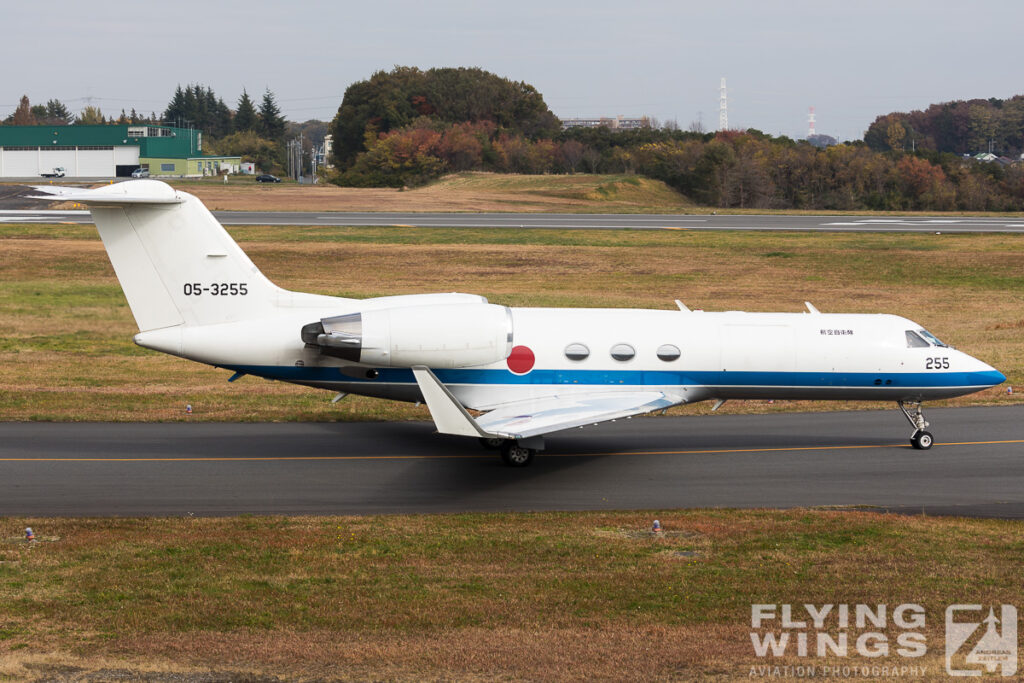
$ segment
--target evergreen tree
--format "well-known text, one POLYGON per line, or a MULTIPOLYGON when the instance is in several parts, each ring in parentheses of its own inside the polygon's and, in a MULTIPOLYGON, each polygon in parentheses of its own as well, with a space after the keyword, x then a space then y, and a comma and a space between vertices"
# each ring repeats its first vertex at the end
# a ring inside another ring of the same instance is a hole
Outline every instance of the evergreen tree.
POLYGON ((243 88, 243 93, 238 102, 236 114, 235 112, 233 127, 236 132, 257 131, 260 125, 255 108, 251 99, 243 88))
POLYGON ((50 99, 46 105, 46 115, 47 123, 55 125, 66 125, 72 122, 73 116, 69 109, 57 99, 50 99))
POLYGON ((261 136, 267 139, 280 142, 284 139, 285 125, 285 121, 281 114, 273 93, 267 88, 263 97, 259 111, 260 128, 261 136))
POLYGON ((212 139, 220 138, 230 133, 232 124, 232 113, 222 99, 218 98, 210 87, 197 84, 189 84, 183 88, 179 85, 164 114, 164 119, 167 124, 182 127, 190 127, 202 130, 212 139))
POLYGON ((176 126, 183 125, 185 120, 189 118, 185 92, 179 84, 176 89, 171 101, 165 111, 163 117, 168 124, 176 126))

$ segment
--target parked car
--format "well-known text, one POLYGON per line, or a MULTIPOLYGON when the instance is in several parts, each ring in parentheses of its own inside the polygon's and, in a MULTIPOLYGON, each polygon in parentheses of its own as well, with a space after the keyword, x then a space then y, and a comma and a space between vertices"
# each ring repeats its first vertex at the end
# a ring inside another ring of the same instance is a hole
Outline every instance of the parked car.
POLYGON ((263 174, 256 176, 256 182, 265 183, 279 183, 281 182, 280 178, 270 174, 263 174))
POLYGON ((150 176, 150 173, 148 169, 142 168, 140 167, 132 172, 131 177, 134 178, 146 178, 150 176))
POLYGON ((51 171, 47 172, 43 172, 40 174, 42 177, 53 178, 53 177, 60 178, 65 177, 66 171, 64 167, 54 167, 51 171))

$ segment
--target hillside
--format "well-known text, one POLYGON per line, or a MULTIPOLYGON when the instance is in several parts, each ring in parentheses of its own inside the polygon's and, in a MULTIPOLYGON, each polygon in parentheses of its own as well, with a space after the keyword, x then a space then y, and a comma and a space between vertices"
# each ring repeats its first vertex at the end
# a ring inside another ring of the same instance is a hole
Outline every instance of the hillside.
POLYGON ((694 206, 687 198, 662 182, 631 175, 526 175, 467 172, 446 176, 428 185, 412 189, 340 187, 328 184, 311 186, 286 184, 262 186, 238 183, 226 185, 200 182, 178 182, 173 184, 199 197, 213 210, 336 211, 467 212, 639 213, 675 213, 693 210, 694 206))

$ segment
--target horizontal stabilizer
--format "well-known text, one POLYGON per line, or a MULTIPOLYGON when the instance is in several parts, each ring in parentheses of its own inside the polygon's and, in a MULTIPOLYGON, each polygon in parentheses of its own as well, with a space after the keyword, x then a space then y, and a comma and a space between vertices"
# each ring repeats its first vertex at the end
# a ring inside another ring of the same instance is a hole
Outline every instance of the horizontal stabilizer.
POLYGON ((163 182, 151 180, 136 180, 102 186, 94 189, 60 186, 33 186, 33 189, 44 194, 31 196, 30 198, 64 202, 69 201, 94 206, 152 205, 179 204, 186 200, 172 188, 163 182))

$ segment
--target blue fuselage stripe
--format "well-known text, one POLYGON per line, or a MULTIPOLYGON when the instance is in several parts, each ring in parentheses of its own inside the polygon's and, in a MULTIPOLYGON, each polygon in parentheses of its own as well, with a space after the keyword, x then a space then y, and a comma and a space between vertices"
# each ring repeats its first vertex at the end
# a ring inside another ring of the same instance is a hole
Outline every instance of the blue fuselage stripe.
MULTIPOLYGON (((500 369, 438 369, 433 371, 442 383, 462 385, 525 385, 660 386, 848 387, 853 388, 888 387, 992 387, 1006 380, 998 371, 910 373, 780 372, 704 371, 587 370, 575 369, 558 370, 536 369, 522 376, 500 369)), ((403 368, 380 368, 375 379, 353 377, 333 367, 256 366, 224 366, 234 371, 283 381, 309 383, 327 382, 416 384, 411 370, 403 368)))

